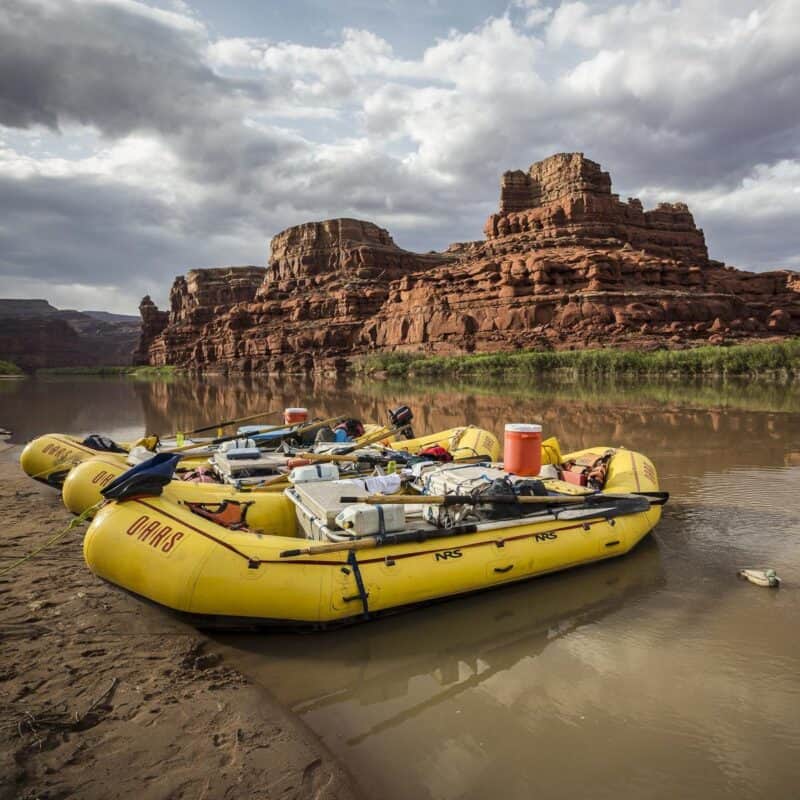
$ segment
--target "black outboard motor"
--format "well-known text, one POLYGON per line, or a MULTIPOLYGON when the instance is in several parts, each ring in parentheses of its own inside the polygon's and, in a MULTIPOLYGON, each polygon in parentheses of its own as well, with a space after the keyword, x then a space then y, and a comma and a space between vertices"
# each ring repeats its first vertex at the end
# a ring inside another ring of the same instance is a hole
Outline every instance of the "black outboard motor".
POLYGON ((388 413, 391 427, 396 428, 402 428, 401 434, 407 439, 411 439, 415 438, 411 425, 413 418, 413 413, 407 405, 403 405, 393 410, 389 410, 388 413))

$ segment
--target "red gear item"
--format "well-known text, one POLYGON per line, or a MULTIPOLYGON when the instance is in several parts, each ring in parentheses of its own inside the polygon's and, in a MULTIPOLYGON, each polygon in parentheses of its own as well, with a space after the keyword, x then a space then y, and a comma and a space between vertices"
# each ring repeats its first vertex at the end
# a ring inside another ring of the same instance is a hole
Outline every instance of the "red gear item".
POLYGON ((427 457, 436 461, 440 461, 445 463, 454 461, 452 455, 444 448, 438 445, 434 445, 423 449, 418 452, 418 455, 422 457, 427 457))

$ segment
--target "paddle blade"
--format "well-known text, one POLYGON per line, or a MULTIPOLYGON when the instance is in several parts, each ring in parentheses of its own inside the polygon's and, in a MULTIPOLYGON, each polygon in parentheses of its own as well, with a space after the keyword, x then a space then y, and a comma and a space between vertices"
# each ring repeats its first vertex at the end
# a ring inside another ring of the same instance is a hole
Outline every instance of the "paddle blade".
POLYGON ((180 455, 161 453, 137 465, 119 476, 102 490, 101 494, 107 499, 122 501, 134 495, 145 495, 156 496, 161 494, 164 486, 172 480, 180 455))

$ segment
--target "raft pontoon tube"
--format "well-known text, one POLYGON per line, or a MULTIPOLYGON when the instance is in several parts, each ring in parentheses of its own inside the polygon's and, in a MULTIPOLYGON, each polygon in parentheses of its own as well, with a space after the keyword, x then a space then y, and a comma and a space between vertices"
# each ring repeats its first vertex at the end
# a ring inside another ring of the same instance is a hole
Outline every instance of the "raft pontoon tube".
MULTIPOLYGON (((40 436, 27 443, 20 456, 20 466, 28 476, 59 489, 73 468, 88 460, 101 456, 108 461, 119 465, 123 471, 129 468, 127 460, 130 449, 136 444, 126 442, 116 443, 105 437, 94 435, 82 438, 58 433, 53 433, 40 436), (108 449, 99 445, 103 441, 111 443, 112 447, 108 449)), ((201 465, 207 460, 208 455, 196 455, 189 453, 182 463, 187 469, 201 465)))

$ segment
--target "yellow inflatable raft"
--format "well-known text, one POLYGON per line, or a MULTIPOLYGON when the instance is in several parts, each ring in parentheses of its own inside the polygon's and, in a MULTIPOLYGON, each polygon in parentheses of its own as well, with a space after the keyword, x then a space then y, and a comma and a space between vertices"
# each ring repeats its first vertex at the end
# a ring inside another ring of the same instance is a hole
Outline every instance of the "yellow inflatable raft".
MULTIPOLYGON (((519 581, 570 567, 619 556, 629 551, 659 522, 661 509, 634 495, 636 502, 604 497, 605 493, 655 492, 659 487, 655 468, 644 455, 619 449, 608 459, 604 492, 599 501, 520 518, 479 522, 468 532, 446 531, 420 521, 408 524, 416 540, 390 544, 391 534, 374 545, 370 541, 330 542, 322 536, 295 539, 291 550, 286 537, 301 529, 291 519, 289 494, 270 497, 276 513, 275 536, 244 530, 231 530, 199 516, 185 503, 166 492, 161 497, 141 497, 109 503, 99 510, 84 539, 84 553, 87 564, 98 576, 164 606, 199 617, 203 622, 315 625, 352 621, 403 607, 519 581), (306 548, 323 546, 326 552, 305 554, 306 548)), ((606 453, 607 447, 566 455, 565 460, 606 453)))
MULTIPOLYGON (((72 469, 87 460, 102 457, 104 463, 116 462, 125 470, 127 454, 134 443, 124 442, 117 444, 124 452, 104 452, 87 446, 81 439, 64 434, 53 433, 40 436, 26 445, 20 457, 20 465, 27 475, 55 487, 61 487, 72 469)), ((495 461, 500 457, 500 446, 496 437, 489 432, 472 426, 461 426, 436 433, 411 439, 400 439, 390 433, 380 442, 393 448, 414 454, 427 447, 438 445, 450 451, 455 460, 467 459, 475 455, 486 456, 495 461)), ((181 468, 188 470, 207 463, 208 452, 188 452, 181 463, 181 468)), ((375 425, 367 425, 364 440, 381 428, 375 425)))
MULTIPOLYGON (((237 505, 241 507, 241 515, 248 528, 259 533, 287 537, 297 536, 296 519, 293 507, 281 493, 238 491, 231 485, 219 483, 195 483, 190 481, 172 480, 164 489, 162 497, 176 503, 187 504, 202 504, 211 509, 216 506, 237 505)), ((101 491, 115 479, 129 470, 130 466, 106 454, 89 459, 76 466, 68 475, 62 488, 62 499, 66 507, 74 514, 82 514, 103 500, 101 491)))
MULTIPOLYGON (((119 464, 123 470, 128 468, 127 462, 128 452, 134 443, 125 442, 115 443, 123 452, 113 452, 100 450, 87 446, 82 439, 65 434, 53 433, 43 435, 33 440, 26 445, 20 457, 20 466, 28 476, 54 487, 61 487, 67 476, 73 468, 87 460, 101 456, 105 459, 119 464)), ((189 453, 182 463, 184 468, 191 469, 206 462, 208 455, 194 455, 189 453)))
MULTIPOLYGON (((71 469, 85 460, 98 456, 100 451, 91 448, 83 444, 81 439, 64 434, 53 433, 43 435, 33 440, 26 445, 20 457, 20 466, 27 475, 35 479, 56 487, 60 486, 71 469)), ((106 453, 103 454, 124 466, 126 453, 106 453)))
MULTIPOLYGON (((102 500, 101 491, 113 480, 129 469, 129 465, 118 454, 108 453, 98 454, 95 450, 92 457, 88 457, 70 470, 63 482, 62 498, 67 508, 74 514, 81 514, 102 500)), ((455 461, 466 460, 475 456, 483 456, 492 461, 499 460, 500 446, 496 437, 488 431, 471 426, 451 429, 411 440, 390 441, 392 449, 400 450, 414 454, 427 447, 438 445, 449 451, 455 461)), ((260 503, 261 494, 257 492, 238 492, 230 485, 215 483, 193 483, 174 479, 164 491, 169 499, 199 502, 206 498, 217 498, 260 503)), ((252 527, 260 527, 253 522, 257 509, 253 508, 248 515, 248 524, 252 527)), ((194 458, 193 465, 198 465, 194 458)))

